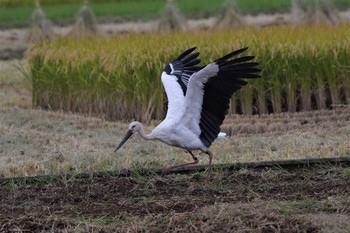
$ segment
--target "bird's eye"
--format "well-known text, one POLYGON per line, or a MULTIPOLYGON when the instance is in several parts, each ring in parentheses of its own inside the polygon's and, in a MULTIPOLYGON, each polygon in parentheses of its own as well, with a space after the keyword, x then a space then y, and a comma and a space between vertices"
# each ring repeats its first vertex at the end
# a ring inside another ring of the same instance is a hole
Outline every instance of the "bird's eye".
POLYGON ((135 125, 134 125, 130 128, 133 129, 135 128, 135 125))

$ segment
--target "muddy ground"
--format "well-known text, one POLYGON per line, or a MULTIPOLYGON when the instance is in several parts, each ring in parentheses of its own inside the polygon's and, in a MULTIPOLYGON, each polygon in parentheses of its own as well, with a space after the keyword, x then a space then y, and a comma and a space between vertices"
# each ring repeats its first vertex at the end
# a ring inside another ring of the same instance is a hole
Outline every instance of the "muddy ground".
POLYGON ((0 232, 18 231, 33 232, 146 232, 347 232, 350 227, 350 167, 342 166, 318 165, 316 166, 285 170, 280 168, 272 168, 260 170, 242 169, 238 171, 216 171, 208 185, 202 185, 206 173, 196 173, 185 175, 170 175, 164 178, 156 175, 140 176, 136 173, 131 177, 108 177, 51 181, 37 181, 18 183, 12 182, 2 185, 0 192, 1 205, 0 232))

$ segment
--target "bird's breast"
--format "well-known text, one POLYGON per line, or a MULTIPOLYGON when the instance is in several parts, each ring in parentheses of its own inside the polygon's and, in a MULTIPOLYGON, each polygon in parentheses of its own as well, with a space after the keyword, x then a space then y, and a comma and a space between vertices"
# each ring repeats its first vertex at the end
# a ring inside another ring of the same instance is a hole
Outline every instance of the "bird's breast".
POLYGON ((168 145, 182 148, 190 150, 201 150, 205 148, 198 135, 184 125, 178 120, 174 118, 168 118, 162 122, 153 130, 152 134, 154 134, 157 140, 159 140, 168 145))
POLYGON ((196 135, 189 131, 183 130, 182 132, 179 128, 179 130, 175 130, 173 129, 170 131, 166 135, 162 135, 159 140, 169 145, 186 149, 191 150, 203 149, 203 144, 200 140, 196 135))

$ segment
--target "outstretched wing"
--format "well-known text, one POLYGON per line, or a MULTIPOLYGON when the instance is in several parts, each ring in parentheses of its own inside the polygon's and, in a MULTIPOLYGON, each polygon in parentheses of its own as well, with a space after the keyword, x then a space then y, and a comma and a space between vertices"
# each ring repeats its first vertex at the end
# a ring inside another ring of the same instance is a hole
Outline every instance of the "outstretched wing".
POLYGON ((203 67, 197 66, 200 62, 200 58, 199 60, 198 57, 200 53, 199 52, 193 53, 192 52, 197 48, 195 47, 194 47, 187 50, 181 54, 165 67, 164 71, 168 74, 171 75, 175 75, 178 79, 177 81, 179 86, 180 86, 183 91, 184 95, 186 94, 188 82, 192 74, 197 71, 201 69, 203 67))
POLYGON ((231 59, 247 50, 249 48, 244 48, 233 52, 211 63, 193 75, 189 81, 187 94, 185 98, 185 112, 184 117, 186 118, 189 125, 199 136, 201 140, 206 147, 210 147, 211 143, 216 139, 220 131, 220 127, 228 111, 230 100, 234 92, 235 92, 248 83, 244 79, 252 79, 259 78, 260 69, 256 68, 259 64, 255 62, 248 62, 255 58, 252 56, 245 56, 234 59, 231 59))
POLYGON ((192 53, 196 48, 196 47, 187 50, 181 54, 176 58, 169 64, 165 66, 164 71, 161 78, 168 100, 168 110, 166 118, 176 116, 184 107, 184 96, 186 95, 187 87, 189 80, 193 73, 201 69, 203 67, 196 66, 201 62, 198 58, 200 52, 192 53))

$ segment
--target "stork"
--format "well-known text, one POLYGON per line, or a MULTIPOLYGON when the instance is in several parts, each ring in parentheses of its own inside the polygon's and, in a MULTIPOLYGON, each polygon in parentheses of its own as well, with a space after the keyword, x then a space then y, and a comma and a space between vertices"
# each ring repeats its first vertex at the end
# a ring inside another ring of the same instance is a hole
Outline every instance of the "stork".
POLYGON ((200 161, 192 152, 198 150, 209 156, 208 168, 205 183, 208 183, 211 172, 213 154, 209 150, 209 148, 220 132, 220 127, 224 120, 229 108, 230 99, 234 93, 247 83, 244 79, 253 79, 260 78, 258 66, 257 62, 251 62, 255 56, 243 56, 232 58, 245 52, 248 48, 243 48, 232 52, 212 62, 205 66, 198 66, 200 59, 198 59, 199 52, 193 53, 196 47, 187 50, 174 59, 170 64, 166 65, 162 73, 161 78, 168 100, 168 110, 165 118, 150 134, 146 134, 141 123, 135 121, 131 123, 125 136, 117 147, 115 151, 119 150, 128 139, 136 132, 143 138, 147 140, 158 140, 171 146, 184 148, 191 156, 194 161, 178 165, 168 166, 163 170, 162 175, 164 175, 173 169, 196 164, 200 161))

